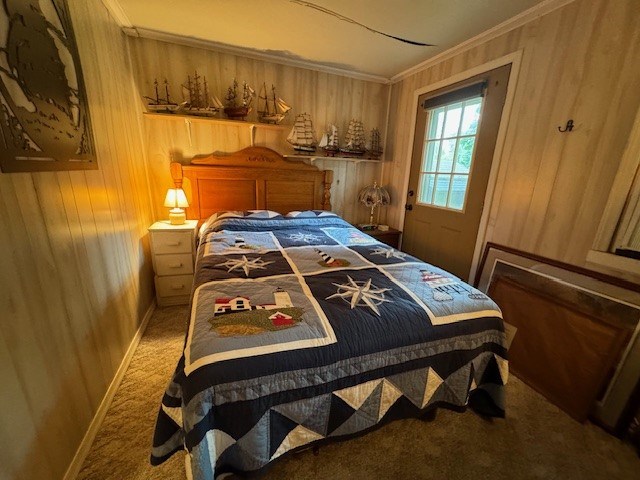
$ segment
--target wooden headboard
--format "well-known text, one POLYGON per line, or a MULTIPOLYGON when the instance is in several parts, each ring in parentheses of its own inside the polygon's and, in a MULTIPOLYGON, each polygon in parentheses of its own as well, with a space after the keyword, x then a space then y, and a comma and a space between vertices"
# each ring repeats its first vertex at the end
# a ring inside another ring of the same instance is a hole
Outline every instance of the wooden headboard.
POLYGON ((200 156, 192 158, 190 165, 171 163, 171 174, 177 188, 184 188, 190 205, 186 210, 187 218, 203 221, 216 212, 227 210, 239 210, 266 209, 284 213, 294 210, 331 209, 330 194, 333 172, 329 170, 320 170, 315 166, 296 161, 287 160, 278 153, 266 147, 249 147, 231 154, 200 156))

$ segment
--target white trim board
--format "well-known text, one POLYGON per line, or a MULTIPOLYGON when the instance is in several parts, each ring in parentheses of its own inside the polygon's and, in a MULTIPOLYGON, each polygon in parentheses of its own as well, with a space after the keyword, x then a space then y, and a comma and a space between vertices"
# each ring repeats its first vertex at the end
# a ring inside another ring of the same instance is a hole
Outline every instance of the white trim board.
POLYGON ((123 32, 129 36, 150 39, 175 44, 204 49, 213 50, 221 52, 283 65, 306 69, 368 81, 384 84, 390 84, 389 79, 385 77, 351 70, 328 66, 307 60, 283 57, 252 48, 240 47, 195 37, 187 36, 138 27, 122 27, 123 32))
POLYGON ((120 4, 119 0, 102 0, 102 2, 109 12, 115 21, 120 27, 129 28, 133 27, 131 22, 126 13, 120 4))
MULTIPOLYGON (((508 64, 512 64, 505 101, 503 108, 486 191, 484 202, 484 207, 481 217, 468 283, 472 283, 486 238, 490 212, 494 198, 494 194, 499 192, 498 175, 502 158, 502 153, 510 120, 513 101, 515 94, 523 53, 522 49, 507 55, 452 76, 436 83, 422 87, 414 91, 413 97, 410 133, 406 156, 406 163, 403 181, 400 191, 405 193, 408 189, 415 132, 415 128, 418 105, 418 99, 420 95, 446 87, 508 64)), ((398 228, 403 229, 406 213, 405 209, 400 209, 398 228)))
POLYGON ((156 308, 155 299, 149 307, 142 320, 142 321, 129 345, 120 365, 99 406, 63 478, 63 480, 74 480, 76 479, 87 456, 109 408, 127 370, 136 349, 156 308))
POLYGON ((126 35, 133 37, 146 38, 193 47, 219 51, 270 62, 350 77, 362 80, 385 84, 397 83, 407 77, 450 58, 528 23, 568 4, 576 0, 545 0, 511 18, 416 65, 396 74, 389 78, 383 76, 323 65, 319 63, 301 59, 287 58, 244 47, 238 47, 214 41, 134 26, 117 0, 101 0, 126 35))

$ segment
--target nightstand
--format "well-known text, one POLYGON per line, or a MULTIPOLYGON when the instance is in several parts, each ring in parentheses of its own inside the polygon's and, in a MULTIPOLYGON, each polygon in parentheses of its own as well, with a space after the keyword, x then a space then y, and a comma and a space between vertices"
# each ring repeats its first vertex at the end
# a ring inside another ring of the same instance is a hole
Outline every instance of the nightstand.
POLYGON ((151 249, 155 279, 157 305, 162 306, 188 304, 193 283, 197 220, 187 220, 183 225, 173 225, 166 221, 155 222, 149 229, 151 249))
POLYGON ((389 227, 388 231, 382 231, 378 229, 370 230, 362 230, 363 232, 388 245, 392 247, 398 249, 400 241, 400 237, 402 232, 396 229, 389 227))

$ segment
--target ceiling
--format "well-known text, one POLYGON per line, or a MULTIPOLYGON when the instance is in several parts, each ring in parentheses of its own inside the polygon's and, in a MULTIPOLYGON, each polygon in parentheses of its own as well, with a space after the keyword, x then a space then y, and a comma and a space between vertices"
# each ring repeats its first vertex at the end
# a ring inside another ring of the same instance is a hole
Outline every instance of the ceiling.
POLYGON ((376 76, 388 79, 444 51, 493 27, 539 3, 544 0, 240 0, 110 0, 120 11, 120 20, 136 28, 203 40, 278 57, 284 60, 304 61, 323 66, 376 76), (434 44, 436 46, 418 46, 405 43, 368 30, 362 25, 387 34, 417 42, 434 44), (345 16, 359 24, 349 22, 345 16), (313 4, 324 11, 308 5, 313 4))

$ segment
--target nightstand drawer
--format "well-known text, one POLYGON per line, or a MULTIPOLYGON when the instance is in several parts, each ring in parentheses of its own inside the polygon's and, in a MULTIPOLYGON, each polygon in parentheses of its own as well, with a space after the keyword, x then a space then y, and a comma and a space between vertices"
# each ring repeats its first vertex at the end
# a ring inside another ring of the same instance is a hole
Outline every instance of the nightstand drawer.
POLYGON ((153 253, 158 254, 181 253, 188 253, 192 252, 193 247, 192 245, 193 237, 191 232, 174 232, 163 231, 159 232, 152 232, 153 253))
POLYGON ((178 275, 174 276, 163 276, 165 277, 155 276, 155 282, 156 290, 158 297, 165 297, 186 295, 190 295, 193 282, 193 275, 178 275))
POLYGON ((160 276, 189 274, 193 272, 193 259, 191 253, 187 253, 183 254, 173 254, 157 255, 154 257, 156 274, 160 276))

